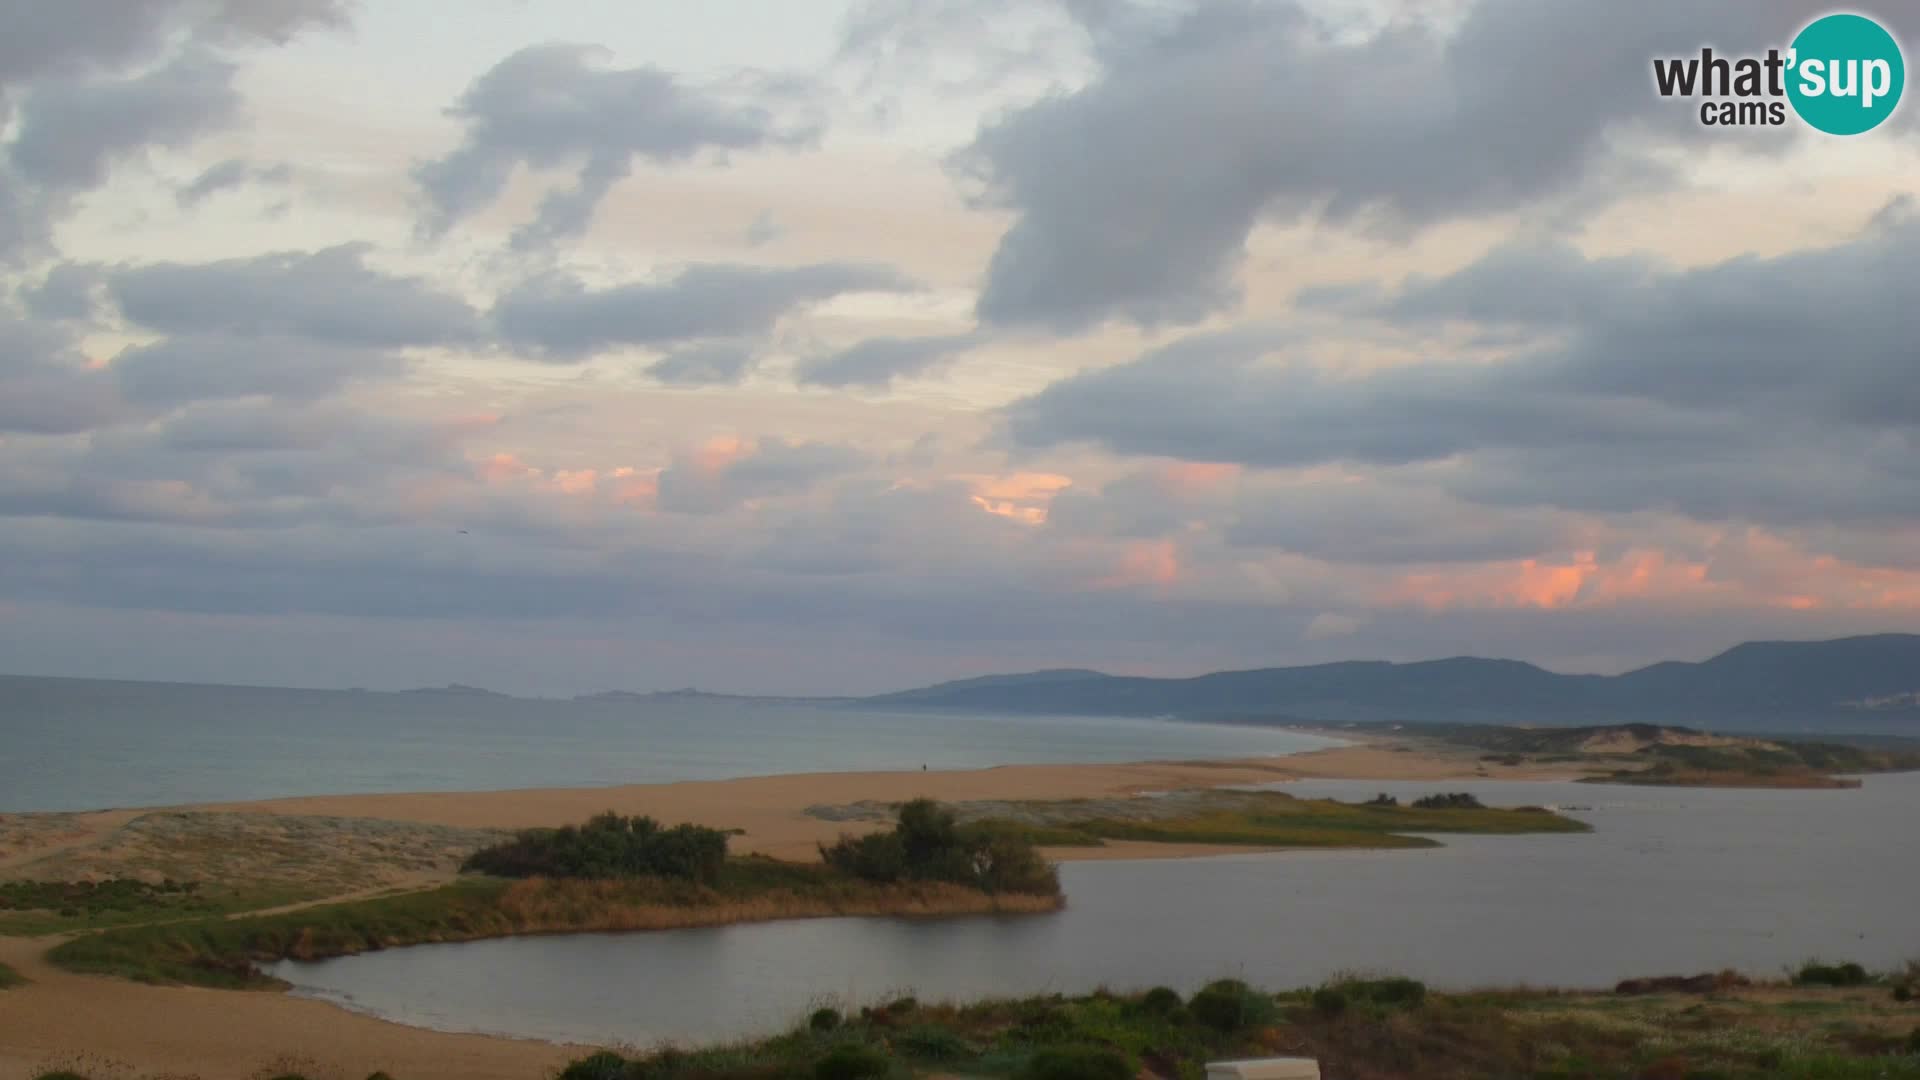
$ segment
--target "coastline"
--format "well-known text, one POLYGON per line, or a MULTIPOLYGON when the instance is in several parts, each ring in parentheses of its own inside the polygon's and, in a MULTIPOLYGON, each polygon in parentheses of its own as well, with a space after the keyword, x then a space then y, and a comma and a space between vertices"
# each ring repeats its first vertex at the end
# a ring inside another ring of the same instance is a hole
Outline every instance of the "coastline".
MULTIPOLYGON (((225 815, 321 816, 470 829, 506 829, 565 824, 607 809, 739 830, 733 850, 792 859, 814 858, 817 844, 868 826, 810 815, 808 808, 866 801, 896 802, 923 795, 942 800, 1111 798, 1158 791, 1322 779, 1434 781, 1571 779, 1578 770, 1487 764, 1471 752, 1342 733, 1349 745, 1259 759, 1079 765, 1014 765, 973 770, 804 774, 614 787, 312 797, 75 814, 61 827, 0 855, 0 871, 58 853, 60 846, 85 845, 147 813, 167 811, 225 815)), ((0 937, 0 958, 29 981, 5 993, 0 1015, 0 1074, 11 1075, 78 1061, 120 1063, 123 1072, 244 1076, 286 1059, 320 1064, 323 1074, 363 1075, 380 1068, 408 1080, 531 1080, 580 1055, 581 1047, 486 1035, 439 1032, 378 1019, 319 1000, 278 993, 155 986, 58 970, 41 957, 59 938, 0 937)), ((1101 848, 1050 848, 1052 859, 1178 858, 1263 850, 1239 846, 1118 841, 1101 848)), ((452 874, 416 874, 412 883, 424 887, 452 874)))
MULTIPOLYGON (((1261 758, 1097 764, 1004 765, 970 770, 774 774, 756 777, 618 786, 299 797, 154 809, 368 818, 448 827, 510 829, 559 826, 605 810, 739 830, 730 847, 734 852, 802 860, 815 858, 816 845, 869 826, 808 815, 808 808, 867 802, 899 802, 923 796, 941 801, 1094 799, 1132 796, 1150 792, 1323 779, 1400 781, 1571 780, 1592 771, 1568 766, 1502 765, 1483 761, 1472 751, 1370 736, 1344 735, 1350 745, 1261 758)), ((1221 845, 1144 845, 1160 858, 1219 853, 1221 845)), ((1051 848, 1048 857, 1062 861, 1115 856, 1083 848, 1051 848)))

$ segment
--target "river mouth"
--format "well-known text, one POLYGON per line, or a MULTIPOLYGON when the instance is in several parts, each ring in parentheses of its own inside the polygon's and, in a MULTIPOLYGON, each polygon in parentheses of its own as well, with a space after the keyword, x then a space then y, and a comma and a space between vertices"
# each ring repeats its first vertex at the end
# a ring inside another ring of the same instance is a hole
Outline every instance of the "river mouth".
MULTIPOLYGON (((1439 849, 1314 851, 1189 859, 1076 862, 1061 867, 1068 908, 1054 915, 941 919, 836 918, 632 934, 562 935, 414 947, 273 969, 300 993, 415 1026, 594 1044, 700 1043, 763 1034, 784 1028, 821 1003, 857 1005, 908 992, 930 1001, 1170 985, 1185 991, 1223 975, 1274 988, 1302 987, 1348 970, 1405 973, 1445 988, 1527 985, 1602 989, 1628 977, 1734 969, 1769 978, 1814 956, 1889 969, 1920 953, 1920 927, 1909 906, 1920 885, 1906 824, 1920 805, 1920 774, 1869 777, 1860 790, 1741 791, 1521 782, 1448 782, 1493 804, 1579 806, 1593 833, 1531 836, 1445 836, 1439 849)), ((1298 795, 1362 799, 1380 791, 1408 798, 1433 791, 1432 783, 1313 781, 1284 785, 1298 795)))

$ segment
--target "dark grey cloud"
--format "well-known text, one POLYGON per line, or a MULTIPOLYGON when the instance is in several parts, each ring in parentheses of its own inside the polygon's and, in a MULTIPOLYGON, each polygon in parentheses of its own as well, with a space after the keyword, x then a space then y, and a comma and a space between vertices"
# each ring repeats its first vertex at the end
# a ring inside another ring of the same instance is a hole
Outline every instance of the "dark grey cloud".
POLYGON ((23 96, 18 112, 16 133, 6 152, 13 171, 27 182, 54 191, 86 190, 103 183, 110 165, 121 156, 150 147, 183 147, 209 131, 228 125, 238 113, 240 98, 232 83, 235 65, 210 53, 195 51, 181 55, 164 66, 129 79, 36 85, 23 96))
POLYGON ((88 366, 70 332, 41 322, 10 317, 0 309, 0 434, 62 435, 86 431, 121 418, 127 411, 112 381, 103 373, 88 366))
POLYGON ((451 433, 413 420, 385 416, 335 403, 255 399, 196 403, 153 420, 139 420, 92 432, 87 439, 22 443, 0 466, 0 516, 183 525, 233 530, 214 546, 245 549, 254 530, 388 524, 409 518, 410 492, 428 481, 445 490, 450 479, 471 481, 472 472, 451 433))
MULTIPOLYGON (((1651 59, 1713 46, 1729 53, 1783 44, 1800 25, 1827 8, 1813 0, 1762 0, 1733 10, 1703 1, 1547 5, 1529 0, 1479 0, 1453 28, 1400 18, 1377 30, 1327 26, 1303 3, 1230 1, 1182 6, 1178 15, 1100 39, 1098 74, 1080 90, 1049 96, 987 124, 956 161, 990 205, 1015 215, 991 261, 978 307, 983 322, 1077 330, 1116 317, 1150 325, 1190 323, 1236 305, 1246 240, 1257 222, 1314 218, 1338 224, 1403 229, 1464 217, 1504 214, 1559 202, 1601 203, 1648 184, 1678 182, 1646 148, 1671 140, 1739 139, 1742 148, 1764 153, 1793 144, 1794 133, 1771 128, 1733 135, 1700 126, 1689 105, 1659 99, 1652 86, 1651 59)), ((1901 30, 1920 29, 1920 16, 1902 9, 1890 20, 1901 30)))
POLYGON ((875 388, 889 386, 894 379, 923 375, 954 361, 963 353, 981 343, 978 334, 969 333, 920 337, 884 337, 865 340, 840 351, 803 359, 795 369, 798 383, 833 388, 855 386, 875 388))
POLYGON ((537 247, 580 233, 612 186, 629 175, 635 158, 661 164, 688 160, 702 153, 799 143, 815 135, 813 128, 787 122, 766 102, 732 100, 729 94, 688 85, 670 73, 652 67, 604 68, 607 52, 594 46, 550 44, 523 48, 474 81, 449 112, 467 128, 462 143, 446 156, 420 165, 415 174, 430 207, 423 228, 435 236, 494 202, 517 167, 573 170, 575 183, 546 197, 533 220, 515 233, 516 247, 537 247))
POLYGON ((803 494, 824 480, 854 470, 867 462, 867 456, 851 448, 828 444, 765 439, 742 456, 719 462, 681 459, 659 474, 658 503, 661 509, 685 514, 711 514, 724 512, 752 499, 803 494))
POLYGON ((400 357, 375 349, 340 346, 286 336, 173 335, 154 344, 127 348, 114 357, 109 370, 126 399, 149 406, 171 406, 204 400, 264 396, 286 401, 312 400, 330 395, 356 380, 396 376, 406 367, 400 357))
POLYGON ((1549 512, 1522 510, 1492 511, 1448 495, 1438 487, 1355 481, 1346 483, 1315 483, 1286 487, 1271 485, 1250 486, 1239 495, 1225 536, 1236 546, 1275 548, 1337 564, 1427 564, 1517 560, 1569 549, 1572 536, 1563 518, 1549 512))
POLYGON ((175 191, 176 202, 183 208, 192 208, 219 193, 251 185, 284 185, 292 179, 292 167, 284 163, 268 166, 257 165, 242 158, 230 158, 208 167, 193 180, 175 191))
POLYGON ((756 363, 751 346, 735 343, 719 342, 691 345, 671 352, 650 364, 646 370, 650 376, 664 383, 683 386, 730 385, 739 383, 756 363))
POLYGON ((100 305, 98 294, 105 278, 104 270, 97 265, 63 261, 49 269, 38 282, 21 286, 17 293, 23 306, 34 319, 83 322, 91 320, 100 305))
POLYGON ((307 27, 346 25, 350 0, 77 0, 71 3, 39 3, 17 0, 0 9, 0 163, 0 262, 16 261, 25 253, 45 253, 56 221, 69 209, 73 196, 100 184, 114 165, 156 147, 180 147, 234 120, 239 106, 229 49, 246 45, 283 42, 307 27))
POLYGON ((511 289, 497 300, 492 315, 505 341, 556 361, 573 361, 620 346, 672 344, 714 338, 742 338, 762 336, 790 309, 856 291, 913 291, 918 285, 895 269, 877 264, 828 263, 789 268, 769 268, 722 264, 694 264, 665 281, 592 288, 574 276, 558 273, 539 276, 511 289))
POLYGON ((1433 481, 1478 500, 1610 510, 1676 509, 1702 517, 1796 521, 1823 514, 1857 518, 1914 513, 1912 449, 1920 430, 1920 383, 1913 379, 1912 341, 1920 339, 1920 224, 1907 222, 1828 247, 1685 270, 1573 258, 1565 250, 1500 251, 1448 278, 1415 281, 1376 304, 1377 317, 1414 326, 1436 320, 1501 319, 1531 328, 1540 340, 1500 363, 1432 361, 1341 376, 1297 356, 1285 335, 1252 329, 1190 338, 1123 364, 1082 373, 1008 408, 1007 429, 1014 443, 1034 448, 1087 441, 1117 452, 1278 467, 1347 462, 1379 467, 1450 463, 1433 481))
POLYGON ((115 70, 150 60, 180 34, 205 44, 230 45, 258 42, 277 43, 310 26, 346 26, 353 5, 351 0, 71 0, 61 3, 41 3, 34 0, 9 0, 0 11, 7 32, 0 40, 0 97, 7 85, 46 76, 63 77, 115 70))
POLYGON ((421 279, 387 274, 366 264, 367 244, 346 244, 311 253, 279 253, 200 264, 158 263, 115 271, 110 275, 108 289, 128 319, 149 329, 172 334, 280 335, 339 345, 376 348, 477 342, 484 335, 482 320, 463 300, 421 279))

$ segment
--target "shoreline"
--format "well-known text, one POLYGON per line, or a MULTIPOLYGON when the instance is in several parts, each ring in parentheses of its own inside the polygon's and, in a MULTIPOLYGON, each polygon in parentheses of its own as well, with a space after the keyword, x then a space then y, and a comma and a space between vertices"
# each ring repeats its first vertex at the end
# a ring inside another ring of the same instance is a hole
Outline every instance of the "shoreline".
MULTIPOLYGON (((567 824, 604 810, 744 830, 734 840, 734 851, 811 860, 819 843, 869 826, 809 815, 807 808, 928 796, 941 800, 1113 798, 1158 791, 1324 779, 1424 781, 1573 779, 1579 770, 1487 764, 1472 752, 1348 733, 1343 746, 1251 759, 1076 765, 1008 765, 973 770, 789 774, 726 780, 609 787, 321 796, 61 814, 64 826, 0 853, 0 873, 93 842, 146 815, 186 812, 204 815, 321 816, 473 829, 510 829, 567 824)), ((0 996, 0 1074, 12 1075, 80 1060, 118 1062, 135 1075, 154 1073, 245 1076, 272 1062, 314 1062, 327 1074, 364 1075, 381 1068, 405 1080, 533 1080, 578 1056, 583 1047, 491 1035, 443 1032, 389 1021, 319 999, 283 993, 159 986, 58 970, 42 958, 60 937, 0 937, 0 959, 28 980, 0 996)), ((1232 845, 1115 842, 1101 848, 1047 848, 1051 860, 1181 858, 1277 850, 1232 845)), ((425 884, 451 875, 419 877, 425 884)))

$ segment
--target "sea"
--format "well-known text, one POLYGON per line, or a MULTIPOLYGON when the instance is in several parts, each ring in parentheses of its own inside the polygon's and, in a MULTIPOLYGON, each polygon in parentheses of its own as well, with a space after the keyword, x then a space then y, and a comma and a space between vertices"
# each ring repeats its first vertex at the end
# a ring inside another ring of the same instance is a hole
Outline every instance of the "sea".
POLYGON ((975 768, 1018 763, 1111 762, 1281 755, 1338 744, 1336 740, 1269 727, 1077 716, 1012 716, 872 709, 850 704, 683 695, 623 695, 571 700, 528 699, 461 690, 383 693, 34 678, 0 676, 0 812, 146 807, 307 795, 605 786, 807 772, 975 768))

